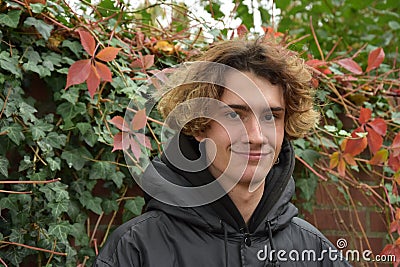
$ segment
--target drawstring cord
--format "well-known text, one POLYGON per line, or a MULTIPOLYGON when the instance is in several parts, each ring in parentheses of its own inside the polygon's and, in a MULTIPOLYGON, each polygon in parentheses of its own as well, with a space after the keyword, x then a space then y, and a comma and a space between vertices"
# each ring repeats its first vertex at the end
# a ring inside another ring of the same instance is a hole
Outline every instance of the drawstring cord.
POLYGON ((279 265, 278 261, 276 257, 275 245, 274 247, 274 245, 272 236, 271 223, 268 219, 265 223, 268 231, 268 236, 270 244, 271 250, 272 251, 273 251, 272 255, 272 259, 270 261, 266 261, 265 267, 278 267, 279 265))
POLYGON ((227 238, 227 230, 225 225, 223 221, 221 219, 220 221, 224 234, 224 241, 225 257, 225 267, 228 267, 228 255, 227 238))

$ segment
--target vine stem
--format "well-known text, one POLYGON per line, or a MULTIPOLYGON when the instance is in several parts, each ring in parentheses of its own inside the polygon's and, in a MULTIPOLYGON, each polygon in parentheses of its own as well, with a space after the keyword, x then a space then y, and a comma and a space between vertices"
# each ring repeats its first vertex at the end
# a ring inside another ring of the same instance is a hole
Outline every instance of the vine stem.
POLYGON ((324 55, 321 48, 317 37, 312 23, 312 16, 310 16, 310 26, 312 33, 313 36, 319 52, 321 57, 322 61, 325 61, 324 55))
POLYGON ((56 178, 56 179, 40 181, 0 181, 0 184, 44 184, 56 182, 61 181, 61 178, 56 178))
POLYGON ((4 190, 0 190, 0 193, 4 193, 15 194, 32 194, 32 191, 21 192, 15 191, 4 190))
POLYGON ((57 255, 63 256, 67 256, 68 254, 66 253, 53 251, 37 247, 35 247, 19 243, 13 242, 4 241, 0 240, 0 244, 6 244, 19 246, 34 250, 45 252, 57 255))
POLYGON ((328 179, 320 174, 315 170, 306 162, 297 155, 294 157, 298 160, 311 171, 318 177, 324 181, 327 181, 328 179))
POLYGON ((8 265, 4 262, 2 258, 0 256, 0 263, 1 263, 6 267, 8 267, 8 265))

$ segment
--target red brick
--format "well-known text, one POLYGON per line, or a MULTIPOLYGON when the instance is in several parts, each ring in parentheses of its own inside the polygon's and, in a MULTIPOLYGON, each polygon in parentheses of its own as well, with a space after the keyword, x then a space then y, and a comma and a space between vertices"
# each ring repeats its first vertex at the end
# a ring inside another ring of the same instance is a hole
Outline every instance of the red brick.
POLYGON ((350 194, 350 196, 356 205, 367 206, 371 206, 375 207, 377 204, 375 200, 374 202, 374 196, 366 194, 366 190, 365 192, 364 189, 359 188, 355 188, 351 187, 349 190, 350 194))
POLYGON ((337 185, 336 185, 332 183, 323 182, 319 182, 316 191, 316 204, 319 206, 328 206, 332 207, 333 206, 332 201, 335 201, 336 205, 341 206, 343 206, 347 204, 343 194, 337 189, 337 185))
POLYGON ((385 219, 385 214, 384 212, 370 211, 368 213, 369 217, 370 227, 369 232, 379 232, 386 233, 388 232, 389 224, 385 219))
POLYGON ((364 231, 366 227, 365 223, 366 221, 366 211, 355 211, 339 210, 335 211, 333 210, 315 209, 314 211, 316 220, 315 224, 318 229, 323 230, 344 230, 360 232, 363 227, 364 231), (358 214, 359 220, 357 220, 356 213, 358 214), (361 226, 359 223, 360 220, 361 226))

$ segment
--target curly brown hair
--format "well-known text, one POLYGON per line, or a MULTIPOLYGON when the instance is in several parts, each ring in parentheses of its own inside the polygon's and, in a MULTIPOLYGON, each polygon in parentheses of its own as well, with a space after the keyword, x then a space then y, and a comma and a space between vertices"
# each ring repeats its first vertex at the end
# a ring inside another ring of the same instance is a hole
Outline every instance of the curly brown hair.
MULTIPOLYGON (((242 72, 249 72, 267 80, 272 84, 282 87, 285 104, 285 136, 289 139, 295 139, 301 137, 316 125, 319 119, 319 113, 314 110, 314 91, 311 86, 311 72, 302 59, 294 52, 280 45, 268 42, 264 39, 258 39, 254 41, 240 40, 222 41, 213 45, 199 57, 197 61, 219 63, 242 72)), ((175 84, 179 81, 179 86, 166 90, 159 102, 157 108, 165 120, 173 110, 179 107, 179 112, 175 112, 172 120, 168 124, 174 124, 176 128, 182 128, 182 132, 188 135, 195 136, 206 127, 210 120, 198 116, 191 120, 194 110, 190 105, 183 105, 186 101, 201 97, 220 100, 225 88, 217 82, 196 82, 200 81, 216 81, 227 74, 225 69, 211 67, 206 64, 199 64, 192 68, 188 67, 178 71, 171 80, 171 84, 175 84)))

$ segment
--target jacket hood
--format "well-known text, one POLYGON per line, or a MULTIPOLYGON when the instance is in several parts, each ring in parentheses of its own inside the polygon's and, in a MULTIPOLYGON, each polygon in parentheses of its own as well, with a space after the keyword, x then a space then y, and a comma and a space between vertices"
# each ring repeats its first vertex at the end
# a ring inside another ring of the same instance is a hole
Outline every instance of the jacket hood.
POLYGON ((297 213, 297 209, 289 202, 294 193, 294 181, 291 176, 294 168, 294 154, 292 145, 285 139, 279 157, 279 163, 274 165, 267 176, 263 195, 248 224, 245 223, 239 211, 223 188, 215 180, 204 164, 204 147, 192 137, 181 134, 172 138, 161 158, 155 158, 145 171, 142 178, 142 187, 145 191, 146 211, 155 210, 160 210, 179 220, 183 220, 193 225, 215 232, 222 232, 221 223, 230 232, 247 232, 253 234, 266 231, 266 222, 269 228, 275 231, 285 227, 297 213), (222 196, 217 199, 206 204, 193 206, 188 203, 200 202, 206 198, 213 195, 222 196), (208 185, 214 181, 214 186, 205 190, 189 190, 195 188, 201 188, 208 185), (181 191, 177 190, 174 185, 180 186, 187 190, 181 191))

